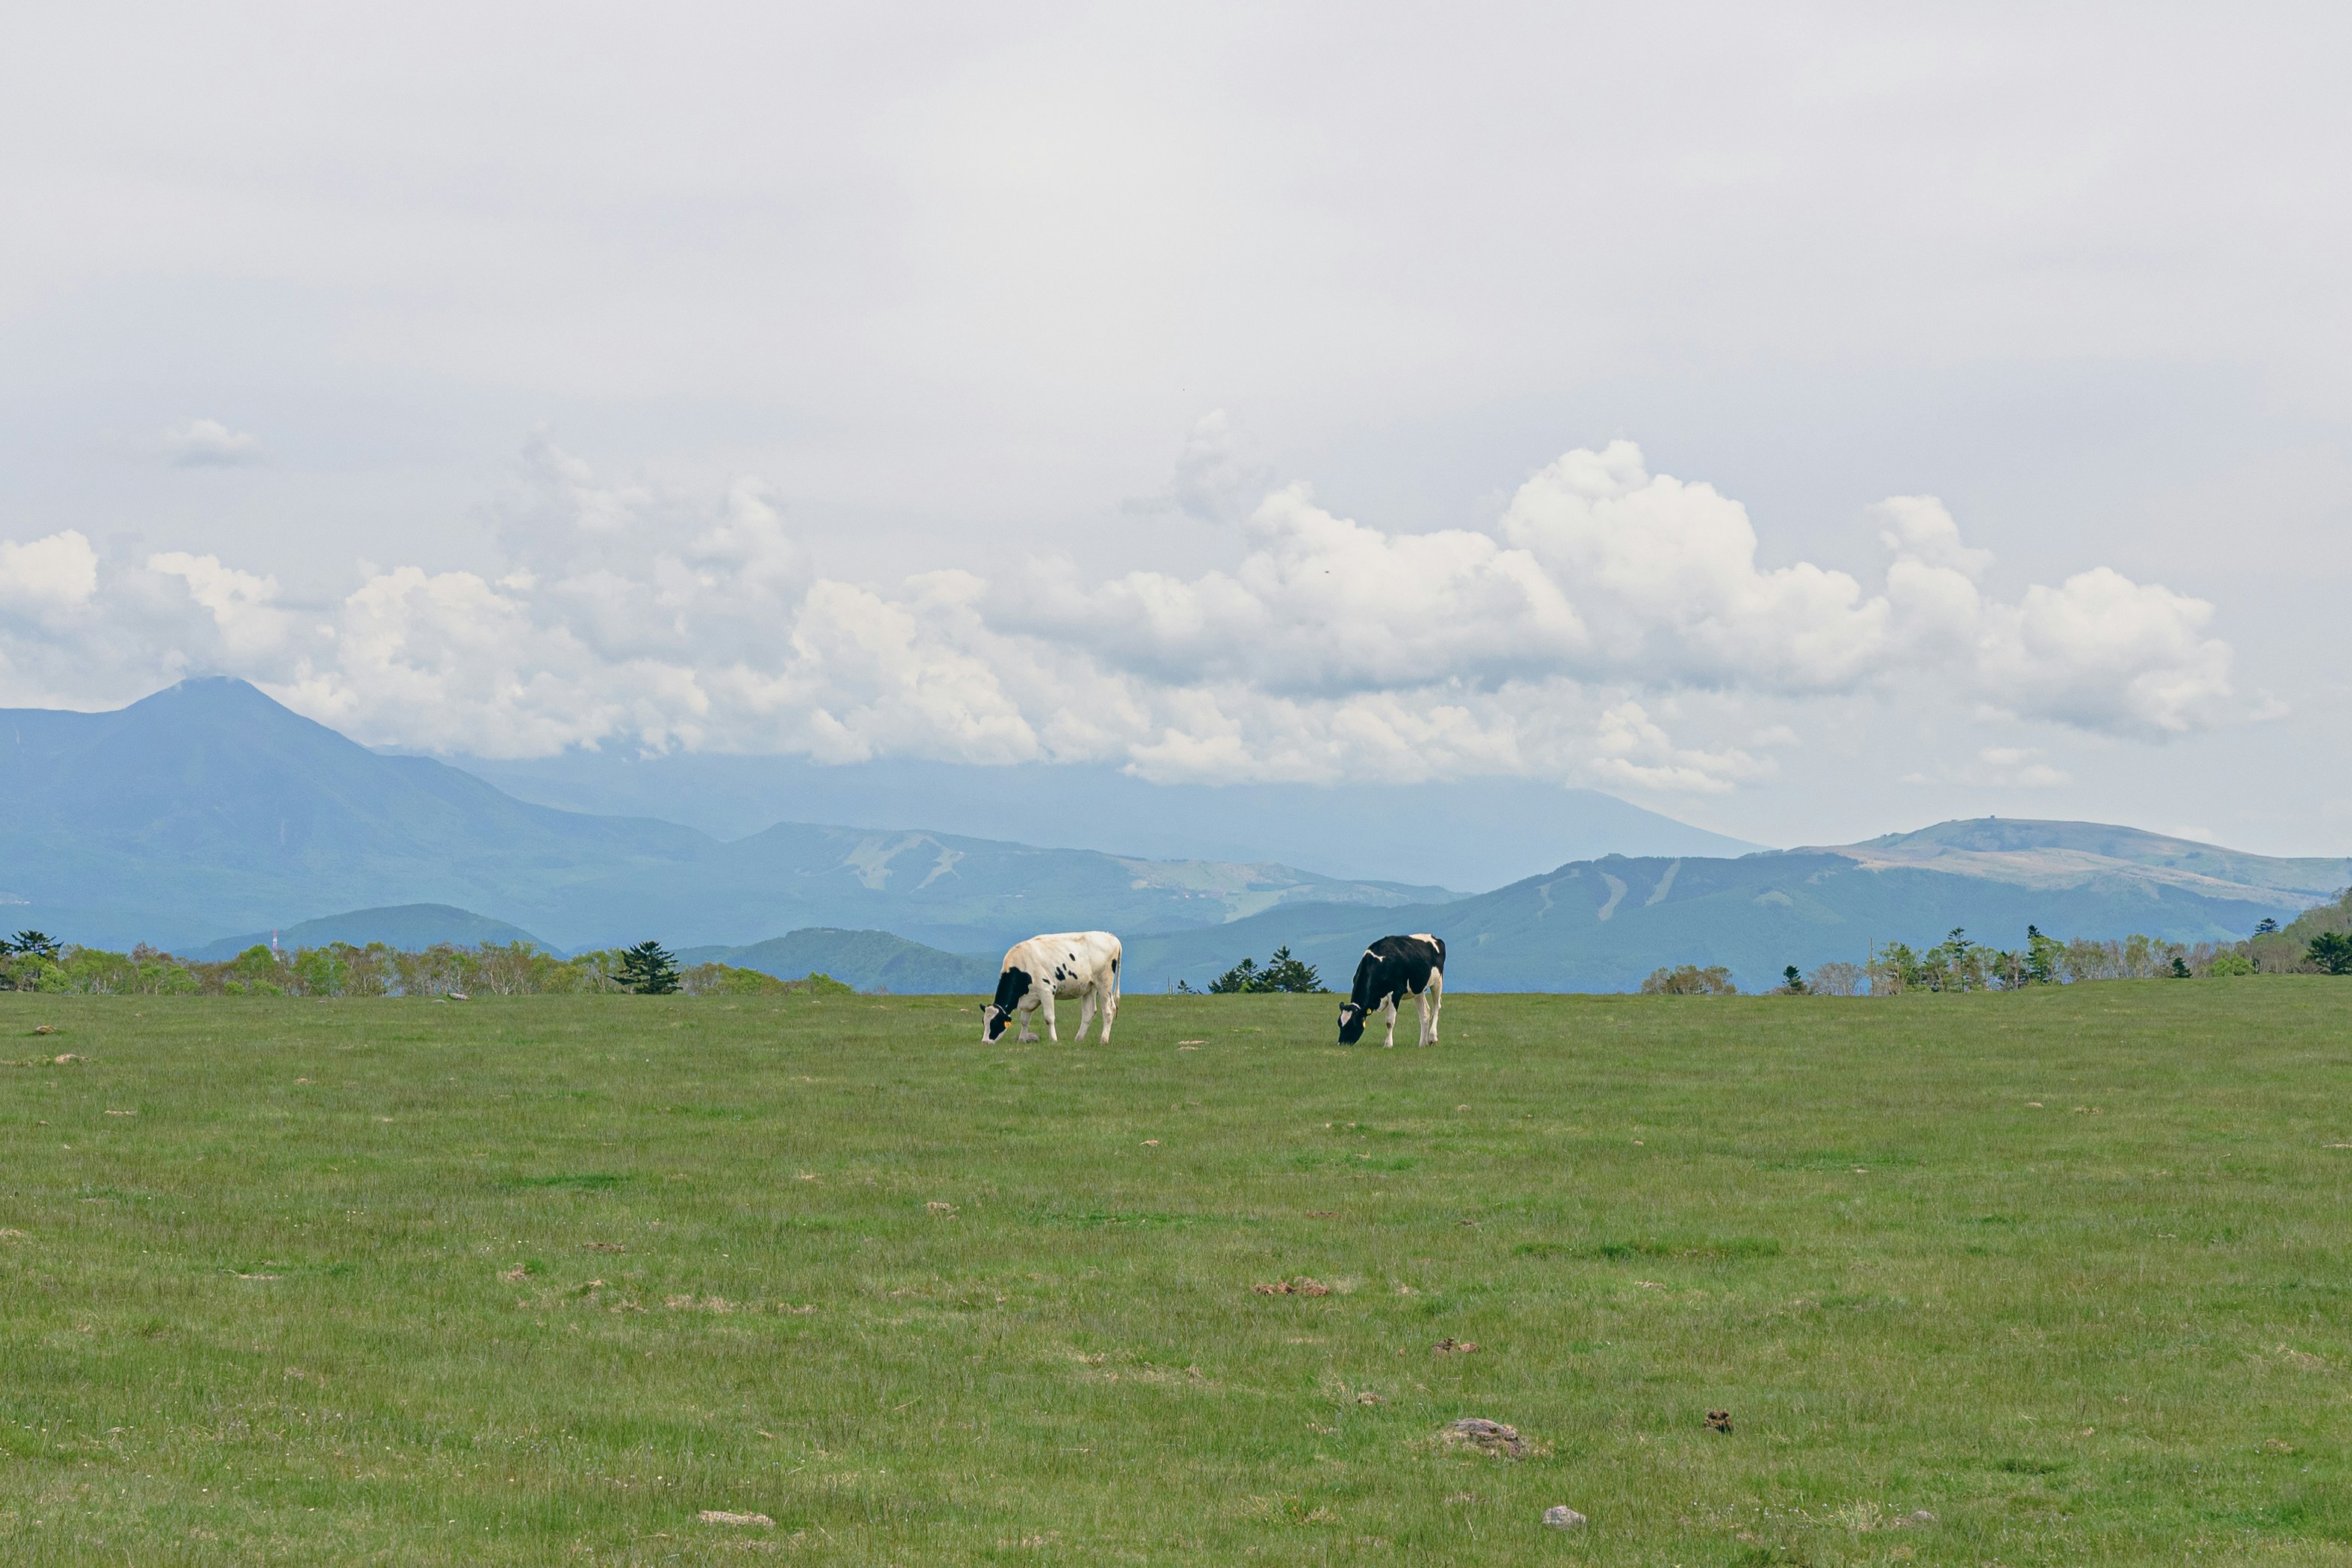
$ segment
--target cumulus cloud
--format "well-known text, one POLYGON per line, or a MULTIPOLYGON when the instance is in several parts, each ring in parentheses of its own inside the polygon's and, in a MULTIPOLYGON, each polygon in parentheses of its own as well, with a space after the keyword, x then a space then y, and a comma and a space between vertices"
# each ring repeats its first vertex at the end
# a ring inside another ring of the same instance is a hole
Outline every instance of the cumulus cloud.
POLYGON ((236 432, 220 422, 207 418, 195 418, 163 434, 163 449, 175 466, 230 466, 262 462, 265 455, 258 438, 251 434, 236 432))
POLYGON ((0 607, 36 613, 76 610, 85 605, 97 590, 99 559, 88 538, 78 530, 69 529, 26 543, 0 542, 0 607))
POLYGON ((1988 607, 1980 637, 1978 670, 1988 701, 2000 709, 2089 729, 2150 735, 2183 733, 2217 723, 2230 709, 2231 650, 2204 633, 2213 616, 2212 605, 2156 585, 2136 583, 2109 568, 2100 567, 2067 578, 2057 589, 2034 584, 2016 605, 1988 607))
POLYGON ((1005 596, 996 612, 1008 624, 1024 615, 1035 629, 1139 676, 1171 685, 1239 679, 1284 695, 1328 695, 1454 681, 1490 685, 1518 674, 1559 668, 1589 639, 1572 607, 1533 557, 1475 530, 1392 535, 1339 518, 1316 505, 1304 486, 1293 486, 1266 497, 1244 525, 1248 551, 1235 568, 1187 580, 1147 570, 1093 585, 1065 561, 1005 596))
MULTIPOLYGON (((294 613, 271 577, 184 550, 110 565, 78 531, 0 547, 0 665, 20 699, 68 666, 82 684, 152 682, 202 669, 237 672, 364 740, 507 756, 607 744, 796 752, 840 762, 895 754, 977 762, 1109 760, 1162 780, 1413 779, 1529 773, 1643 791, 1719 793, 1770 775, 1807 702, 1881 695, 2127 737, 2162 737, 2221 722, 2232 709, 2229 647, 2210 636, 2210 605, 2099 567, 2004 601, 1983 587, 1992 563, 1934 497, 1894 497, 1873 512, 1889 556, 1880 585, 1809 563, 1766 569, 1748 511, 1709 486, 1651 473, 1632 443, 1569 453, 1528 479, 1489 526, 1396 533, 1335 515, 1300 484, 1264 490, 1244 509, 1232 497, 1252 477, 1220 419, 1194 430, 1169 503, 1212 529, 1240 521, 1229 563, 1192 576, 1145 570, 1095 578, 1075 559, 1035 562, 995 583, 967 571, 920 571, 896 584, 852 584, 819 574, 770 489, 749 478, 706 497, 610 482, 542 437, 531 442, 493 519, 500 562, 480 573, 411 564, 370 569, 327 614, 294 613)), ((1986 750, 1981 776, 2020 787, 2063 781, 2035 752, 1986 750)))
POLYGON ((1274 475, 1265 465, 1245 455, 1224 411, 1215 410, 1199 419, 1179 455, 1171 487, 1162 494, 1126 502, 1125 510, 1148 513, 1174 510, 1204 521, 1230 522, 1238 518, 1274 486, 1274 475))
POLYGON ((1886 646, 1890 609, 1884 599, 1866 599, 1855 578, 1807 564, 1764 571, 1755 564, 1759 539, 1743 507, 1706 486, 1647 474, 1639 448, 1621 439, 1600 452, 1578 450, 1562 456, 1520 486, 1500 520, 1500 537, 1527 551, 1591 622, 1591 656, 1571 672, 1591 678, 1811 693, 1851 688, 1871 670, 1886 646))
POLYGON ((1770 771, 1770 765, 1736 748, 1714 752, 1676 747, 1663 727, 1654 722, 1641 705, 1628 701, 1604 711, 1595 732, 1596 752, 1591 771, 1599 779, 1652 790, 1714 793, 1727 792, 1739 782, 1770 771))
POLYGON ((146 564, 152 572, 184 582, 189 599, 211 616, 224 653, 233 664, 268 655, 282 647, 289 637, 290 622, 275 604, 279 586, 273 576, 257 576, 225 566, 215 555, 195 556, 184 552, 163 552, 149 556, 146 564))

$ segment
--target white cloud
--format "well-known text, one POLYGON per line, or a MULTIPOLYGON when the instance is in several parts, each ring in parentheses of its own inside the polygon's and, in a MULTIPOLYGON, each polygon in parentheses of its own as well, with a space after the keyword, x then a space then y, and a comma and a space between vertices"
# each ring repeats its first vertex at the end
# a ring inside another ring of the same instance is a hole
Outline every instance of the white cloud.
POLYGON ((78 530, 69 529, 26 543, 0 542, 0 607, 40 612, 79 608, 89 601, 98 587, 98 556, 86 537, 78 530))
POLYGON ((1240 683, 1265 693, 1335 700, 1366 691, 1494 691, 1514 683, 1563 682, 1652 690, 1701 689, 1794 697, 1855 694, 1927 679, 2000 712, 2116 734, 2157 736, 2208 727, 2230 716, 2230 648, 2202 634, 2211 606, 2100 568, 2002 604, 1978 585, 1993 556, 1965 545, 1949 512, 1933 497, 1895 497, 1873 509, 1893 559, 1878 595, 1850 574, 1804 562, 1765 570, 1746 508, 1708 486, 1651 474, 1632 442, 1568 454, 1523 484, 1493 528, 1391 534, 1330 514, 1297 485, 1269 495, 1248 517, 1239 562, 1188 580, 1146 570, 1088 585, 1068 561, 1000 586, 991 602, 994 621, 1045 636, 1159 685, 1240 683))
POLYGON ((1901 776, 1900 782, 1911 785, 1959 785, 1979 789, 2040 789, 2060 788, 2074 782, 2071 774, 2045 760, 2042 748, 2011 745, 1982 747, 1972 759, 1963 764, 1942 764, 1934 771, 1913 771, 1901 776))
POLYGON ((1739 782, 1770 771, 1769 766, 1736 748, 1716 753, 1676 747, 1667 734, 1638 703, 1623 702, 1603 713, 1595 736, 1599 754, 1591 769, 1601 779, 1657 791, 1716 793, 1727 792, 1739 782))
POLYGON ((1273 472, 1244 453, 1224 411, 1215 410, 1197 420, 1180 455, 1170 488, 1160 495, 1129 499, 1122 509, 1140 513, 1177 511, 1204 521, 1231 522, 1241 517, 1276 485, 1273 472))
POLYGON ((2070 775, 2042 759, 2044 754, 2038 748, 2013 747, 1988 747, 1979 750, 1979 758, 1985 768, 1973 770, 1969 781, 2006 788, 2039 789, 2062 787, 2073 781, 2070 775))
POLYGON ((1265 690, 1304 696, 1465 682, 1475 685, 1564 668, 1589 640, 1573 609, 1533 557, 1474 530, 1390 535, 1334 516, 1314 504, 1304 486, 1293 486, 1265 497, 1244 525, 1247 551, 1231 571, 1213 571, 1189 580, 1145 570, 1093 586, 1066 561, 1037 579, 1007 581, 992 604, 995 618, 1008 625, 1024 625, 1154 682, 1176 685, 1239 680, 1265 690))
POLYGON ((1669 684, 1807 692, 1850 689, 1875 665, 1886 644, 1890 611, 1884 600, 1865 600, 1856 579, 1805 563, 1769 571, 1756 567, 1757 537, 1743 507, 1708 486, 1647 474, 1639 447, 1621 439, 1600 452, 1579 450, 1564 455, 1519 487, 1497 528, 1505 541, 1527 549, 1591 623, 1590 655, 1575 673, 1669 684))
POLYGON ((231 466, 262 462, 265 455, 259 439, 251 434, 236 432, 216 420, 197 417, 163 434, 163 449, 174 464, 181 466, 231 466))
MULTIPOLYGON (((0 608, 34 612, 0 641, 16 687, 80 660, 82 684, 151 682, 212 668, 248 674, 303 710, 369 741, 511 756, 604 743, 803 753, 834 762, 896 755, 982 762, 1109 760, 1160 779, 1417 779, 1526 773, 1647 792, 1721 794, 1773 773, 1773 753, 1798 745, 1806 703, 1880 695, 1960 714, 1971 706, 2133 737, 2174 735, 2228 716, 2230 649, 2207 635, 2211 606, 2099 568, 2001 602, 1979 585, 1990 563, 1932 497, 1895 497, 1876 510, 1893 556, 1882 591, 1810 562, 1766 569, 1746 509, 1706 485, 1651 474, 1630 442, 1566 455, 1521 486, 1492 527, 1394 533, 1334 515, 1299 485, 1272 490, 1246 514, 1231 564, 1191 576, 1139 570, 1097 580, 1069 558, 1008 569, 992 581, 963 570, 916 572, 893 586, 846 582, 818 574, 767 487, 745 479, 708 498, 610 482, 539 437, 493 520, 502 561, 486 572, 376 567, 323 615, 283 605, 276 579, 182 550, 110 570, 79 532, 0 548, 0 608)), ((1990 747, 1969 776, 2021 789, 2066 782, 2030 747, 1990 747)), ((1223 425, 1196 430, 1185 463, 1214 470, 1223 425)), ((1191 515, 1215 513, 1214 481, 1194 476, 1191 515)))
POLYGON ((2184 733, 2222 722, 2233 710, 2229 644, 2204 635, 2214 607, 2159 586, 2137 583, 2101 566, 2068 578, 2056 589, 2036 584, 2013 606, 1990 606, 1983 618, 1978 674, 1988 701, 2003 710, 2084 728, 2149 736, 2184 733))
POLYGON ((233 663, 243 663, 278 651, 287 640, 289 623, 286 615, 273 605, 279 587, 274 576, 257 576, 224 566, 215 555, 195 556, 184 552, 161 552, 147 558, 149 570, 183 580, 190 599, 210 615, 222 638, 223 650, 233 663))
POLYGON ((1940 500, 1931 496, 1892 497, 1871 508, 1871 514, 1881 522, 1880 539, 1890 551, 1934 569, 1953 570, 1973 581, 1993 564, 1992 552, 1962 546, 1958 525, 1940 500))

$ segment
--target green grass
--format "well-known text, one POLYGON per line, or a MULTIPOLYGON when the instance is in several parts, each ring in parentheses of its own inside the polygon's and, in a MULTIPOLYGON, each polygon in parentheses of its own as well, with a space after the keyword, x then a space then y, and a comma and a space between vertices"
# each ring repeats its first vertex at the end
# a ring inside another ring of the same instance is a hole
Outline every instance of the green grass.
POLYGON ((434 1003, 0 998, 0 1559, 11 1563, 2351 1563, 2352 982, 2292 977, 1871 1000, 1457 997, 1437 1050, 1335 1049, 1328 998, 1130 998, 1113 1047, 982 1045, 971 1001, 580 998, 434 1003), (1462 1415, 1513 1423, 1537 1450, 1517 1462, 1446 1450, 1435 1434, 1462 1415), (704 1508, 769 1514, 772 1529, 699 1523, 704 1508), (1575 1535, 1538 1526, 1555 1502, 1591 1517, 1575 1535), (1256 1293, 1304 1276, 1330 1293, 1256 1293))

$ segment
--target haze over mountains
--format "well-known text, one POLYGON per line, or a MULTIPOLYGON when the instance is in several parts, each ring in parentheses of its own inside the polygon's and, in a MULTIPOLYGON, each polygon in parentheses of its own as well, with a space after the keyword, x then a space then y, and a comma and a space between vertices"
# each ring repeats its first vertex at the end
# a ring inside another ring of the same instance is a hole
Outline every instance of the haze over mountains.
MULTIPOLYGON (((1870 941, 1934 942, 1954 925, 2010 946, 2031 920, 2059 935, 2234 938, 2266 915, 2285 918, 2352 881, 2352 859, 2273 859, 2102 824, 1971 821, 1846 846, 1735 855, 1690 853, 1725 841, 1620 804, 1569 828, 1667 853, 1590 855, 1469 897, 1440 885, 1331 875, 1281 860, 1156 859, 906 827, 779 821, 731 840, 651 816, 599 815, 521 801, 467 772, 430 758, 373 753, 236 680, 191 680, 111 714, 0 709, 0 770, 13 808, 0 822, 0 918, 86 945, 212 949, 275 928, 298 940, 540 938, 564 950, 656 937, 673 947, 784 973, 813 956, 899 991, 968 982, 1010 942, 1040 929, 1105 926, 1128 939, 1129 988, 1205 981, 1238 959, 1286 944, 1342 981, 1365 941, 1391 930, 1437 929, 1449 937, 1456 988, 1623 989, 1663 962, 1725 963, 1750 987, 1795 964, 1860 958, 1870 941)), ((1425 817, 1416 837, 1402 793, 1331 812, 1372 843, 1445 843, 1452 823, 1425 817)), ((1241 821, 1221 841, 1258 846, 1311 803, 1275 792, 1219 796, 1241 821)), ((740 768, 698 797, 698 813, 749 810, 750 789, 817 776, 799 764, 740 768)), ((1151 793, 1136 797, 1137 834, 1164 847, 1215 800, 1179 800, 1163 813, 1151 793)), ((1009 769, 997 796, 966 804, 967 821, 1020 816, 1022 782, 1009 769)), ((868 772, 867 823, 889 821, 890 789, 912 789, 905 770, 868 772)), ((546 769, 541 787, 593 796, 597 768, 546 769)), ((1065 825, 1039 774, 1036 836, 1065 825)), ((1455 841, 1501 845, 1513 820, 1504 814, 1455 841)), ((843 805, 855 779, 819 779, 804 797, 843 805)), ((1530 854, 1564 824, 1552 789, 1550 830, 1527 829, 1530 854)), ((694 769, 647 769, 624 778, 692 779, 694 769)))
POLYGON ((731 840, 771 826, 780 816, 867 828, 918 822, 933 831, 1139 856, 1306 865, 1330 876, 1402 881, 1474 890, 1499 886, 1567 861, 1612 853, 1733 856, 1765 847, 1685 824, 1602 793, 1532 779, 1486 778, 1440 783, 1351 785, 1339 789, 1300 784, 1158 785, 1103 766, 987 767, 903 759, 826 766, 802 758, 674 752, 649 758, 617 749, 515 760, 450 758, 518 799, 575 811, 656 816, 731 840))
POLYGON ((1436 905, 1368 912, 1302 904, 1202 931, 1145 937, 1128 944, 1133 972, 1202 984, 1242 952, 1262 955, 1279 943, 1330 973, 1347 974, 1367 941, 1394 928, 1442 930, 1449 941, 1449 983, 1465 989, 1626 990, 1664 962, 1727 966, 1744 989, 1775 984, 1784 965, 1864 960, 1872 944, 1898 940, 1926 946, 1958 926, 2000 946, 2020 946, 2029 922, 2055 936, 2119 936, 2136 932, 2182 942, 2242 938, 2265 915, 2284 920, 2352 882, 2352 859, 2271 859, 2121 827, 1991 820, 1954 822, 1853 846, 1764 852, 1735 859, 1613 856, 1571 863, 1484 894, 1436 905))
POLYGON ((883 926, 919 941, 969 951, 996 946, 1082 911, 1126 929, 1165 929, 1224 920, 1295 899, 1381 905, 1444 900, 1444 888, 1334 879, 1284 865, 1153 861, 933 833, 783 822, 730 842, 664 821, 572 813, 517 801, 474 776, 425 758, 380 756, 289 710, 239 680, 191 680, 111 714, 0 709, 1 771, 14 806, 0 830, 0 894, 21 903, 15 917, 85 944, 194 944, 355 909, 444 903, 520 926, 565 948, 658 937, 673 946, 753 941, 805 925, 883 926))

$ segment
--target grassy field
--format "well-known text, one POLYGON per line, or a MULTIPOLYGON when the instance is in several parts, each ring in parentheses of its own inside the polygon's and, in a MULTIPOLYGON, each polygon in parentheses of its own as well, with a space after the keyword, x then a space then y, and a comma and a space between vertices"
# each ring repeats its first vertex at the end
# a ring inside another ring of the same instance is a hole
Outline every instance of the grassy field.
POLYGON ((1439 1049, 1334 1049, 1328 998, 1130 998, 1114 1046, 982 1044, 972 1001, 544 998, 464 1004, 0 998, 0 1559, 10 1563, 577 1563, 738 1562, 1853 1563, 2351 1563, 2352 981, 2286 977, 1897 999, 1455 997, 1439 1049), (1514 1424, 1533 1450, 1516 1461, 1444 1446, 1439 1429, 1465 1415, 1514 1424), (1573 1534, 1538 1522, 1554 1503, 1591 1516, 1573 1534), (769 1516, 770 1525, 702 1522, 705 1509, 769 1516))

